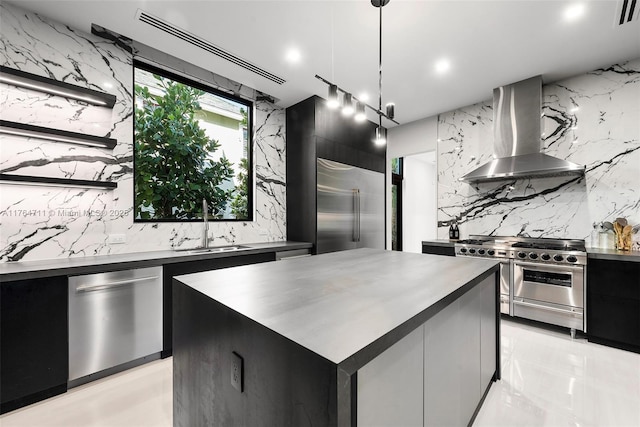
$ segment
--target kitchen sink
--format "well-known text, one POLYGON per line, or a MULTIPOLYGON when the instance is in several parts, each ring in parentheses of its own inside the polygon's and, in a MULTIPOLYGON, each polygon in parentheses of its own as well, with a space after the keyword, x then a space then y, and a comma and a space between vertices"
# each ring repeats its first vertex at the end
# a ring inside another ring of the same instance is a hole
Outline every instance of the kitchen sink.
POLYGON ((229 252, 236 251, 244 249, 249 249, 249 246, 237 245, 232 245, 230 246, 221 246, 217 247, 203 248, 204 247, 198 248, 174 249, 174 251, 179 252, 183 252, 191 254, 206 253, 212 253, 229 252))

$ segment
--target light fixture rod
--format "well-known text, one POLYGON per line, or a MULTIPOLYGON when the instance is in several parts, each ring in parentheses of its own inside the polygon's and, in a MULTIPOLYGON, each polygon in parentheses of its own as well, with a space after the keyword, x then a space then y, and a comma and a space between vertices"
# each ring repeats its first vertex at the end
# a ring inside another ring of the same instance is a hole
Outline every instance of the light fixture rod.
MULTIPOLYGON (((378 111, 382 111, 382 9, 384 5, 382 1, 378 7, 379 9, 379 100, 378 111)), ((382 115, 379 115, 379 127, 382 127, 382 115)))
MULTIPOLYGON (((400 123, 395 120, 391 118, 383 111, 374 107, 369 104, 362 101, 354 96, 352 96, 352 99, 360 102, 379 116, 383 117, 392 122, 399 125, 400 123)), ((338 91, 344 94, 351 93, 341 88, 330 81, 316 74, 315 77, 324 83, 328 85, 335 85, 338 91)))

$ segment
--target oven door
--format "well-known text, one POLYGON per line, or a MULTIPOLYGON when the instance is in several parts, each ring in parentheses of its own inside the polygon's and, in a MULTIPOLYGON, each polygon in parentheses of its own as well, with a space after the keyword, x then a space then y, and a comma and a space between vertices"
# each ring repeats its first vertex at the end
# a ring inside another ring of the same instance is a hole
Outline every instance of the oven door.
POLYGON ((515 261, 514 266, 514 290, 512 312, 514 316, 525 318, 566 327, 576 330, 586 331, 584 320, 584 270, 583 266, 538 264, 515 261))
POLYGON ((514 261, 514 298, 520 298, 579 308, 584 308, 584 266, 566 265, 554 265, 514 261))

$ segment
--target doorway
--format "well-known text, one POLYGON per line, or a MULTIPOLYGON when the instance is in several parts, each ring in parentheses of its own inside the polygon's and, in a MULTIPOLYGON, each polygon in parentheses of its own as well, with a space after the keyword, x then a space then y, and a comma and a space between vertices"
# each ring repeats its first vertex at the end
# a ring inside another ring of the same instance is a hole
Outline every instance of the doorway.
POLYGON ((436 150, 427 152, 414 154, 392 159, 392 195, 392 250, 418 253, 422 253, 422 241, 433 239, 437 238, 436 197, 437 171, 436 166, 436 150))
POLYGON ((392 175, 392 185, 391 189, 392 193, 391 220, 391 228, 392 250, 397 251, 402 251, 402 239, 403 235, 402 218, 403 218, 402 211, 402 190, 403 170, 402 166, 403 162, 403 158, 394 158, 391 165, 392 175))

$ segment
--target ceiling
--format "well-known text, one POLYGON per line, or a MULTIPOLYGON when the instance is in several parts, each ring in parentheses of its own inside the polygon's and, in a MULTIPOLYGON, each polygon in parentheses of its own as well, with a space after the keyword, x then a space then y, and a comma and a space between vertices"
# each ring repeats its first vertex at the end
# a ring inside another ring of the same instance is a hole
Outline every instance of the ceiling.
MULTIPOLYGON (((545 83, 640 57, 640 3, 633 22, 618 26, 615 22, 622 1, 610 0, 577 2, 554 0, 466 1, 392 0, 383 10, 383 104, 394 101, 397 120, 402 124, 489 99, 493 88, 541 74, 545 83), (582 3, 583 13, 571 21, 565 18, 566 9, 582 3), (451 66, 447 72, 438 73, 434 64, 445 58, 451 66)), ((315 94, 326 98, 327 86, 314 77, 317 73, 358 97, 363 91, 369 94, 369 104, 378 106, 378 49, 379 9, 372 6, 369 0, 338 1, 276 0, 249 1, 95 0, 20 0, 11 3, 74 27, 89 32, 93 23, 269 94, 279 100, 278 105, 287 107, 315 94), (138 9, 162 19, 286 80, 280 85, 137 20, 138 9), (289 49, 298 49, 301 58, 295 64, 286 59, 289 49)), ((369 120, 377 120, 370 111, 369 120)))

